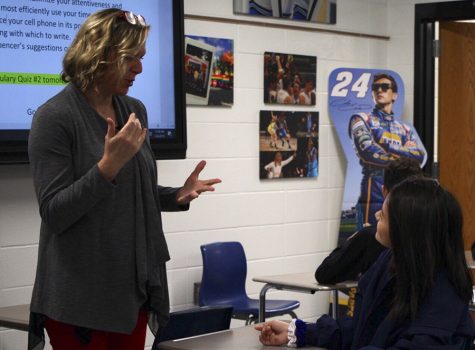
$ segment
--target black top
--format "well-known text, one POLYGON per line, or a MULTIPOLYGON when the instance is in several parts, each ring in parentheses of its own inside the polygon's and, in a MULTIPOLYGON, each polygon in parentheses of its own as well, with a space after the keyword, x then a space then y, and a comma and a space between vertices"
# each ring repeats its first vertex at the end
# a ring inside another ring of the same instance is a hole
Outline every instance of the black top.
POLYGON ((377 241, 375 237, 376 231, 376 226, 368 226, 357 232, 346 241, 342 246, 335 249, 330 254, 317 269, 315 273, 315 277, 318 282, 324 284, 333 284, 349 280, 357 280, 361 274, 367 271, 370 267, 377 259, 383 250, 387 249, 377 241))
POLYGON ((475 334, 474 325, 469 313, 467 300, 463 300, 457 293, 451 281, 451 277, 445 270, 441 270, 436 273, 431 289, 418 309, 415 318, 411 320, 397 321, 390 315, 391 304, 394 297, 395 274, 391 267, 392 251, 388 249, 381 253, 377 260, 359 280, 354 317, 343 317, 337 320, 327 315, 320 317, 316 323, 310 323, 296 322, 297 328, 295 332, 298 344, 302 346, 317 346, 330 350, 354 350, 358 349, 373 350, 389 349, 394 350, 440 350, 469 349, 475 334))

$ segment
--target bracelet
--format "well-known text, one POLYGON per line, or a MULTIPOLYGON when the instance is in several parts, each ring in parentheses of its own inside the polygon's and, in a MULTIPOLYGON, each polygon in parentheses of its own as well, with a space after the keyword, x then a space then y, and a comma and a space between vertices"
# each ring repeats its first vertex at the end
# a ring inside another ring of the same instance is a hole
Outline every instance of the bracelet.
POLYGON ((289 325, 288 330, 288 341, 287 346, 293 348, 297 347, 297 338, 295 334, 296 326, 295 321, 296 323, 296 319, 292 319, 292 320, 289 325))

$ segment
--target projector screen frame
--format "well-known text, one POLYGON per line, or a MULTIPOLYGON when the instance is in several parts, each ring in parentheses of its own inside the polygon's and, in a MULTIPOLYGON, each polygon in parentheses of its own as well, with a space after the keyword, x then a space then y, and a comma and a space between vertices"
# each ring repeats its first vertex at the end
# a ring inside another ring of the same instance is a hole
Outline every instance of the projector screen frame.
MULTIPOLYGON (((154 138, 150 138, 150 143, 156 159, 186 159, 187 141, 186 104, 183 75, 184 39, 184 9, 183 0, 171 0, 173 8, 172 14, 173 18, 173 34, 174 88, 175 110, 175 135, 172 139, 154 138)), ((0 165, 9 164, 24 164, 29 163, 28 154, 28 142, 29 130, 0 130, 0 165)))

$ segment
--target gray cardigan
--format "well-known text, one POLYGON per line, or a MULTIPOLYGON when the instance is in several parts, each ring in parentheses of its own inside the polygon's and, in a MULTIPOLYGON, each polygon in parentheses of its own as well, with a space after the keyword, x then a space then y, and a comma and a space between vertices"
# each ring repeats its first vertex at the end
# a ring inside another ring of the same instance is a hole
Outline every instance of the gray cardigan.
MULTIPOLYGON (((34 117, 29 139, 29 154, 35 189, 40 209, 41 223, 37 270, 31 304, 31 313, 44 315, 61 322, 91 329, 125 333, 131 333, 135 326, 139 309, 146 304, 160 323, 165 323, 168 316, 168 294, 165 265, 169 255, 162 229, 160 210, 182 210, 188 208, 176 205, 175 197, 178 189, 157 186, 156 163, 148 139, 134 158, 125 165, 112 184, 102 177, 96 165, 103 153, 107 123, 86 101, 82 93, 73 84, 69 85, 39 108, 34 117)), ((145 107, 140 101, 127 96, 114 96, 113 100, 119 125, 124 125, 130 113, 135 112, 143 125, 147 127, 147 117, 145 107)))

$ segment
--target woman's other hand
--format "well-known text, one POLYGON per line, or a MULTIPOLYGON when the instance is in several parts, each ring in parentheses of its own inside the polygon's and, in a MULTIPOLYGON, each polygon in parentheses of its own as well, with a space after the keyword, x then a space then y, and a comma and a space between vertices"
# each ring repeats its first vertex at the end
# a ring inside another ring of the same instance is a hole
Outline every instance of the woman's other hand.
POLYGON ((213 185, 221 182, 221 180, 217 178, 213 179, 201 180, 199 179, 199 175, 206 165, 206 161, 202 160, 197 165, 194 170, 190 175, 185 182, 184 186, 178 191, 177 196, 177 204, 181 205, 185 205, 189 203, 193 200, 197 198, 201 193, 209 191, 214 191, 213 185))

